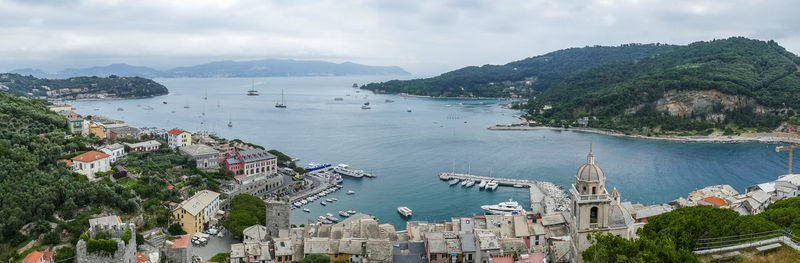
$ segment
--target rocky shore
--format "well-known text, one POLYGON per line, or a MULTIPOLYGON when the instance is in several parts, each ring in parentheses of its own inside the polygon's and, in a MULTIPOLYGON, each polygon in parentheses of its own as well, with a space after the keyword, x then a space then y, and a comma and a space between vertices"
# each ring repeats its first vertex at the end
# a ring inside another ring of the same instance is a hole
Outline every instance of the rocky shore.
POLYGON ((525 126, 497 125, 488 128, 489 130, 504 131, 523 131, 554 130, 593 133, 611 136, 624 137, 638 139, 657 140, 688 143, 743 143, 747 142, 770 143, 783 143, 787 142, 794 143, 800 143, 800 138, 793 134, 773 132, 771 133, 746 133, 735 136, 709 135, 710 136, 655 136, 633 135, 628 135, 621 133, 590 128, 566 128, 541 126, 535 127, 525 126))

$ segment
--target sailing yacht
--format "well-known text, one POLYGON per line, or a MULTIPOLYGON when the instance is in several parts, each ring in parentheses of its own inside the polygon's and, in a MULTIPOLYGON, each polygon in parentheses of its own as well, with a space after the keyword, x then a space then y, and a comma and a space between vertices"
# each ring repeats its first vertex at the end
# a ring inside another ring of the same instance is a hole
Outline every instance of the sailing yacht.
POLYGON ((228 127, 232 127, 232 122, 229 114, 229 121, 227 125, 228 127))
POLYGON ((276 103, 275 107, 278 108, 287 108, 286 104, 285 106, 284 96, 284 92, 282 88, 281 98, 281 102, 279 103, 276 102, 276 103))
POLYGON ((257 90, 254 89, 254 82, 253 80, 252 86, 250 90, 248 90, 247 95, 250 96, 257 96, 259 95, 257 90))

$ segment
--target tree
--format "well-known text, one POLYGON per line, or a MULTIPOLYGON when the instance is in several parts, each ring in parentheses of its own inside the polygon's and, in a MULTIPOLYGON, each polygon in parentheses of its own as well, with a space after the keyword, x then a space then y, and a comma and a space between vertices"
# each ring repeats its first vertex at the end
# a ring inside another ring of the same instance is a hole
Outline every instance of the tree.
POLYGON ((300 261, 302 263, 328 263, 330 262, 330 258, 328 255, 322 254, 310 254, 300 261))
POLYGON ((62 247, 62 248, 57 249, 54 257, 54 261, 59 263, 74 262, 75 253, 75 249, 72 247, 62 247))
POLYGON ((175 224, 171 224, 168 228, 168 232, 172 235, 183 235, 187 234, 182 228, 180 224, 178 223, 173 223, 175 224))
POLYGON ((218 253, 209 259, 209 261, 214 262, 222 263, 226 263, 227 261, 230 257, 230 253, 218 253))
POLYGON ((46 245, 56 245, 60 243, 61 243, 61 239, 58 233, 54 230, 46 234, 42 239, 42 243, 46 245))
POLYGON ((233 237, 239 239, 242 237, 242 232, 244 229, 253 225, 266 225, 266 204, 260 198, 247 194, 240 194, 235 196, 234 196, 230 203, 231 211, 229 215, 223 223, 223 226, 230 231, 233 237))

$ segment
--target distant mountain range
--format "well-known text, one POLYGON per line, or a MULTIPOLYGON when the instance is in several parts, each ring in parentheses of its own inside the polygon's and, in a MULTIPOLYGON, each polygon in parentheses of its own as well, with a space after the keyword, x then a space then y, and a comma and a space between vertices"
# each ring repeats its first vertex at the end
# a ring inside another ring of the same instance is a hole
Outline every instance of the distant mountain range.
POLYGON ((134 66, 122 63, 103 66, 76 69, 70 68, 55 72, 48 72, 38 69, 27 68, 14 70, 10 72, 26 76, 30 75, 40 78, 66 78, 84 76, 90 76, 107 77, 113 75, 124 77, 169 78, 184 77, 254 77, 307 76, 337 76, 360 75, 406 75, 411 74, 398 66, 369 66, 350 62, 336 63, 321 61, 311 61, 284 59, 263 59, 265 60, 241 61, 221 61, 186 67, 179 67, 162 71, 152 68, 140 66, 134 66))

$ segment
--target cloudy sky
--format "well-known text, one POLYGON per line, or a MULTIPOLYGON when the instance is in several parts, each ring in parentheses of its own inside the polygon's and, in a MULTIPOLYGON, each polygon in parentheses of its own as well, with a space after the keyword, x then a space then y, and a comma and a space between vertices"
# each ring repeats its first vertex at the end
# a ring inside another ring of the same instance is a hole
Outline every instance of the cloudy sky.
POLYGON ((436 74, 468 65, 500 64, 564 48, 591 45, 617 45, 625 43, 659 43, 686 44, 700 40, 741 36, 766 40, 772 39, 796 54, 800 54, 800 19, 797 2, 789 0, 761 1, 750 0, 688 1, 607 0, 602 1, 540 0, 451 0, 320 1, 264 0, 164 0, 81 0, 0 0, 0 71, 29 67, 48 70, 125 63, 162 69, 219 60, 241 60, 269 58, 317 59, 338 62, 349 61, 372 65, 398 65, 415 74, 436 74))

